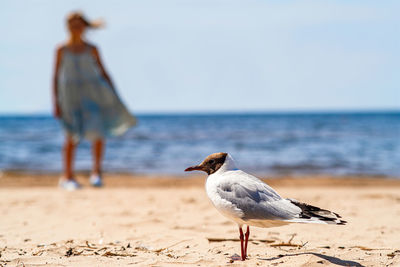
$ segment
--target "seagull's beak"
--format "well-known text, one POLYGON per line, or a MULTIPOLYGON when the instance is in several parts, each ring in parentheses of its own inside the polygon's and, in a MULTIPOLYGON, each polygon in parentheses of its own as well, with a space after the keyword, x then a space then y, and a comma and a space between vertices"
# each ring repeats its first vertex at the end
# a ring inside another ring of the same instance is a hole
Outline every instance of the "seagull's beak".
POLYGON ((192 166, 185 169, 185 171, 192 171, 196 170, 203 171, 203 167, 199 165, 195 165, 197 166, 192 166))

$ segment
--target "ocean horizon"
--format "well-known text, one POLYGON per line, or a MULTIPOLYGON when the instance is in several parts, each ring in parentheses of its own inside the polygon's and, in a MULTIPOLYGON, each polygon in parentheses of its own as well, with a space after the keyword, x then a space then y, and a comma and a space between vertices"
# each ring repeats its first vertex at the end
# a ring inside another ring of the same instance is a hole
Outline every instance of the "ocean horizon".
MULTIPOLYGON (((186 175, 183 171, 186 167, 198 163, 209 154, 222 151, 230 153, 237 162, 238 167, 251 173, 270 176, 289 175, 320 175, 327 174, 336 176, 351 175, 380 176, 400 177, 400 111, 381 111, 257 111, 235 112, 227 111, 215 113, 197 112, 174 113, 140 112, 136 114, 138 118, 138 126, 131 129, 123 136, 107 140, 104 167, 104 172, 142 174, 186 175)), ((64 136, 60 123, 48 114, 0 114, 0 170, 47 173, 61 172, 61 152, 64 136)), ((78 171, 89 171, 91 167, 90 143, 84 140, 78 147, 75 166, 78 171)))

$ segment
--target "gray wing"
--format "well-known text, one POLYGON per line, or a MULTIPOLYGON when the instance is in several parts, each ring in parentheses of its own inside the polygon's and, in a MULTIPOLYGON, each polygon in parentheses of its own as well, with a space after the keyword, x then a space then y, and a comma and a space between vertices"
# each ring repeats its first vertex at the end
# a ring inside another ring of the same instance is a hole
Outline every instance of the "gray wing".
POLYGON ((231 203, 243 212, 242 220, 284 220, 291 219, 301 212, 301 209, 294 205, 289 201, 281 197, 276 191, 260 180, 255 177, 241 171, 235 171, 235 173, 230 173, 228 178, 220 182, 217 191, 220 197, 231 203))

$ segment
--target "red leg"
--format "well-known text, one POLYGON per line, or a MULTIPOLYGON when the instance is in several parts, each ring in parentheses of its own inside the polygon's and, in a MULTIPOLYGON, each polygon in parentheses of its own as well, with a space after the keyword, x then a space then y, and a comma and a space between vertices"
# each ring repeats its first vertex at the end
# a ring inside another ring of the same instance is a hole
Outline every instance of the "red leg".
POLYGON ((242 229, 242 228, 243 227, 239 226, 240 237, 241 247, 241 258, 243 262, 245 259, 244 244, 243 245, 244 241, 244 235, 242 229))
POLYGON ((247 247, 249 238, 250 232, 249 226, 247 226, 247 230, 245 236, 244 251, 244 257, 246 260, 247 256, 247 247))
POLYGON ((94 174, 101 175, 102 167, 101 168, 102 163, 102 159, 104 152, 104 140, 102 139, 98 139, 94 141, 93 142, 92 148, 93 158, 93 165, 92 174, 94 174))
POLYGON ((65 179, 74 179, 74 158, 76 145, 73 139, 69 136, 67 136, 65 140, 64 148, 63 152, 64 172, 65 179))

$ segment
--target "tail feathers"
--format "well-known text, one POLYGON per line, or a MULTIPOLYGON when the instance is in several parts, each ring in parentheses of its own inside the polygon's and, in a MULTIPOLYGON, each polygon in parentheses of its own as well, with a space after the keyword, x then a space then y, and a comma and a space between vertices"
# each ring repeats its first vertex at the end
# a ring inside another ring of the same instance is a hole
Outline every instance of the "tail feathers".
POLYGON ((315 223, 321 223, 341 225, 345 225, 347 222, 343 220, 341 220, 341 216, 339 214, 326 210, 322 209, 318 207, 299 202, 295 200, 291 199, 288 199, 291 203, 295 205, 301 209, 301 213, 298 215, 298 219, 291 220, 294 222, 315 223))

